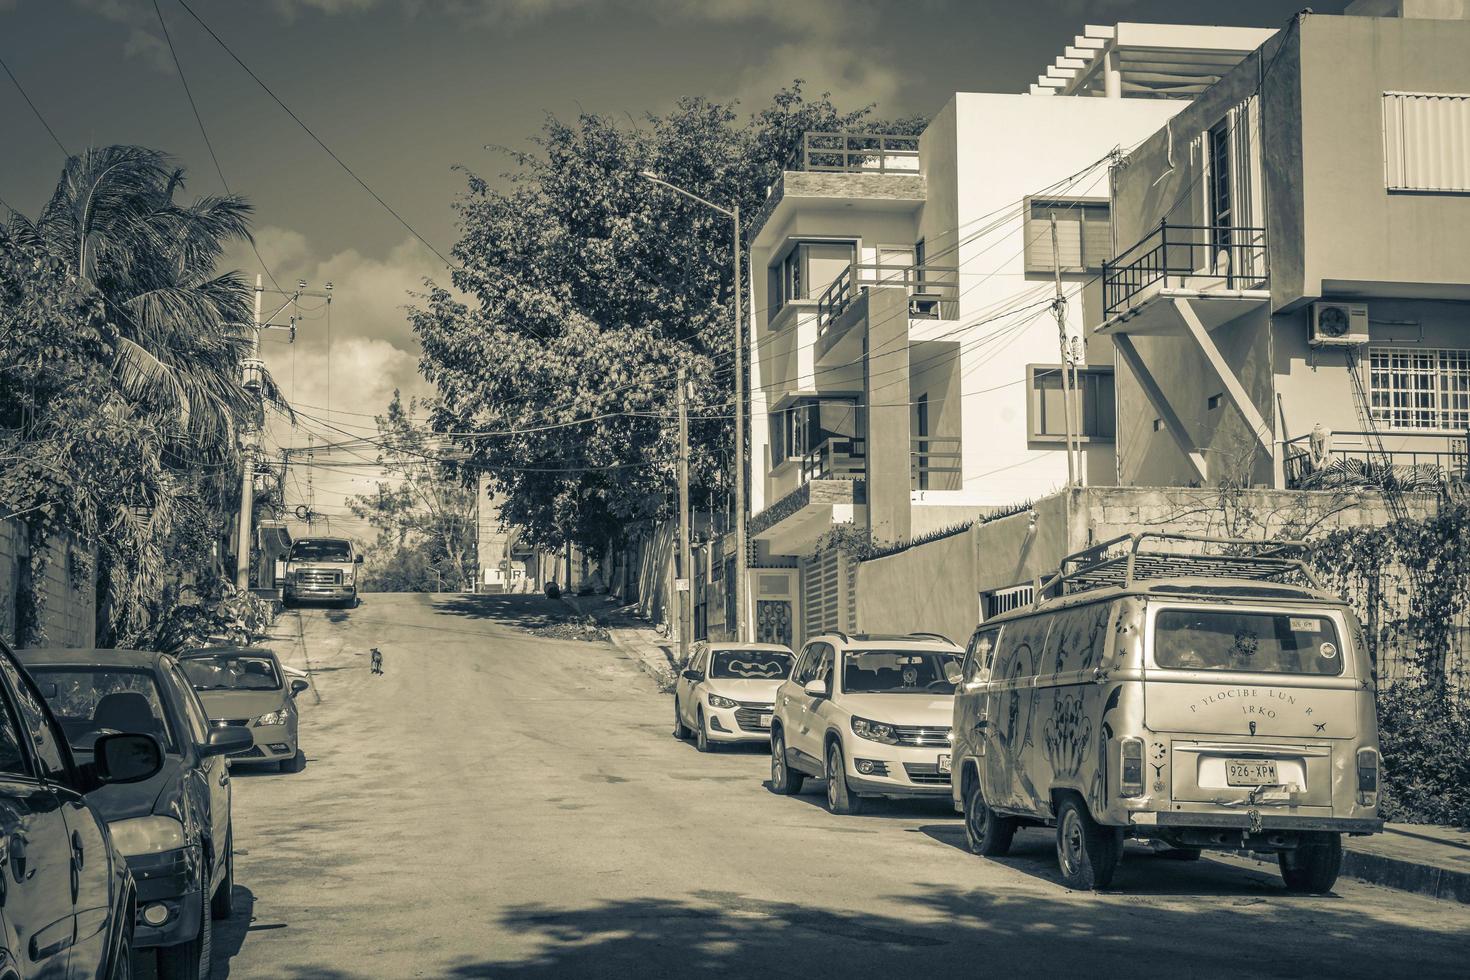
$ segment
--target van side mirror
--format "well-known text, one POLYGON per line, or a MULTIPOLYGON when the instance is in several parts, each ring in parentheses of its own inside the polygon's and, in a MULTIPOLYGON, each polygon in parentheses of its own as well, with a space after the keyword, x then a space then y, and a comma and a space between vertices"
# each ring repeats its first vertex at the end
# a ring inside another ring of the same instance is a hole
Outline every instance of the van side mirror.
POLYGON ((826 682, 818 679, 813 679, 805 683, 803 687, 804 694, 809 697, 816 698, 826 698, 828 695, 826 682))
POLYGON ((162 769, 163 755, 158 742, 151 735, 135 733, 116 733, 99 737, 95 742, 93 752, 96 775, 101 785, 136 783, 150 778, 162 769))

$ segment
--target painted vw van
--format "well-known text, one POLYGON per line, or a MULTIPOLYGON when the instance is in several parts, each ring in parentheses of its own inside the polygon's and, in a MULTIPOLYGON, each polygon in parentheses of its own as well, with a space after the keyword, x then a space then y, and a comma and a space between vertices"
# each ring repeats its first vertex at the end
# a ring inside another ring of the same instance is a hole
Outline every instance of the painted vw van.
POLYGON ((1021 827, 1055 827, 1059 867, 1069 887, 1092 890, 1110 886, 1127 837, 1144 840, 1173 858, 1194 859, 1205 849, 1275 853, 1289 890, 1324 893, 1335 883, 1342 859, 1341 835, 1378 833, 1377 797, 1380 766, 1373 679, 1358 622, 1343 601, 1322 591, 1291 549, 1300 546, 1145 533, 1109 541, 1063 560, 1060 572, 1038 588, 1035 604, 982 623, 968 644, 954 710, 953 795, 974 854, 1004 855, 1021 827), (1148 539, 1163 547, 1145 551, 1148 539))

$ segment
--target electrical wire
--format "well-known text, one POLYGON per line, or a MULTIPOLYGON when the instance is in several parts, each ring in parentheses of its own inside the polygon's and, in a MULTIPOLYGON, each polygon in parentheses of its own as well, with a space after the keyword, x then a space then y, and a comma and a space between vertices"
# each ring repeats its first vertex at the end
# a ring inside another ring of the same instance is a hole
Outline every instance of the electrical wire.
POLYGON ((0 64, 14 85, 37 119, 45 129, 55 144, 68 159, 72 156, 30 97, 15 75, 2 58, 0 64))

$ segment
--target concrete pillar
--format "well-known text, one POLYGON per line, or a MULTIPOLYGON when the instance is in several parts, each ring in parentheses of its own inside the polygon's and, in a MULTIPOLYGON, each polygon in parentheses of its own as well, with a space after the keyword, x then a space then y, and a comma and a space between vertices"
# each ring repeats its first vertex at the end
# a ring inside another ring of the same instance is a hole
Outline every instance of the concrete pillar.
POLYGON ((1121 73, 1119 65, 1119 57, 1116 48, 1111 47, 1105 52, 1103 69, 1105 93, 1107 98, 1122 98, 1121 81, 1121 73))
POLYGON ((866 491, 868 522, 873 541, 883 543, 906 541, 911 537, 911 428, 908 297, 904 288, 869 288, 867 295, 868 308, 864 368, 864 397, 867 425, 866 456, 866 491))

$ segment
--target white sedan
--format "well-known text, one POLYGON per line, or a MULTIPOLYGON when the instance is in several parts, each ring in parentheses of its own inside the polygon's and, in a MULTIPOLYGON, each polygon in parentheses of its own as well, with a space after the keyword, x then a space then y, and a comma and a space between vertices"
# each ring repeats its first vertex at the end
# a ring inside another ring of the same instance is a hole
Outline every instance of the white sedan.
POLYGON ((728 642, 702 645, 690 658, 676 681, 674 737, 684 739, 694 736, 698 750, 705 753, 718 743, 755 742, 763 743, 768 740, 776 689, 790 674, 794 658, 791 649, 778 644, 728 642))

